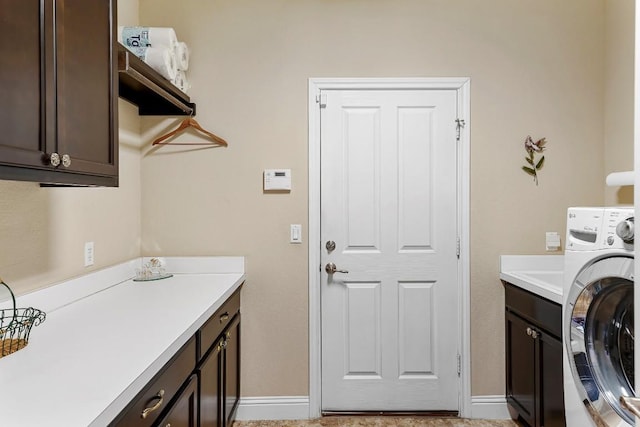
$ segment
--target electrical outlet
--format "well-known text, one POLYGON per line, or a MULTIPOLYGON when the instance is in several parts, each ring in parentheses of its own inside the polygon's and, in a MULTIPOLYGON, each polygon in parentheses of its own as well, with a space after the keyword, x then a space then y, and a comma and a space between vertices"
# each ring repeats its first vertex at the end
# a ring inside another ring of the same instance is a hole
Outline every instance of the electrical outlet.
POLYGON ((561 248, 561 242, 559 234, 556 232, 546 232, 546 237, 545 241, 546 245, 546 251, 559 251, 561 248))
POLYGON ((94 242, 86 242, 84 246, 84 266, 86 267, 90 266, 94 264, 94 242))

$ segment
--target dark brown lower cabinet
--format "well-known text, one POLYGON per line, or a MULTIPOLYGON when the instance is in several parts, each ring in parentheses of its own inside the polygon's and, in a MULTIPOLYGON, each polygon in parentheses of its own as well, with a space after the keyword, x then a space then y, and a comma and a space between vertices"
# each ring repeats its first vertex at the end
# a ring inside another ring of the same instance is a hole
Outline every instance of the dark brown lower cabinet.
POLYGON ((108 426, 155 427, 230 427, 234 420, 240 394, 240 287, 204 324, 112 422, 108 426))
POLYGON ((228 427, 232 425, 240 394, 240 313, 237 313, 231 322, 218 339, 211 347, 202 359, 199 368, 201 383, 200 393, 201 409, 200 426, 205 427, 228 427))
POLYGON ((506 398, 509 405, 518 419, 530 427, 565 427, 563 385, 561 317, 562 311, 560 305, 505 282, 505 305, 506 398))

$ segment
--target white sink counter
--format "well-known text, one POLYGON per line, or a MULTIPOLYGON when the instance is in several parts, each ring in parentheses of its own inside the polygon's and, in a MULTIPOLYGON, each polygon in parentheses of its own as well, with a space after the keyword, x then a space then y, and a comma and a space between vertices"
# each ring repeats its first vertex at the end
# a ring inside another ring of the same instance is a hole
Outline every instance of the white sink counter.
POLYGON ((134 270, 149 259, 140 259, 113 267, 18 298, 17 307, 30 305, 44 310, 47 316, 45 322, 33 328, 28 346, 11 355, 0 358, 0 400, 2 404, 1 424, 9 426, 63 426, 67 427, 104 426, 113 420, 171 357, 204 323, 244 281, 244 259, 240 257, 201 257, 195 258, 164 258, 167 272, 174 273, 172 278, 146 282, 133 282, 134 270))
POLYGON ((504 255, 500 257, 500 279, 554 302, 562 305, 564 259, 564 255, 534 255, 528 256, 504 255))

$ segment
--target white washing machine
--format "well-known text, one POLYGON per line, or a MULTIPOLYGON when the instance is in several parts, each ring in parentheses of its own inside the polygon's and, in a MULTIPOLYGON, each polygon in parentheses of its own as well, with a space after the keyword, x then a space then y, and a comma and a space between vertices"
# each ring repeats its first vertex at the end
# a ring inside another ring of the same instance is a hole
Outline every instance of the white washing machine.
POLYGON ((634 396, 633 338, 634 334, 633 296, 634 246, 634 208, 569 208, 567 216, 567 225, 563 297, 564 387, 566 423, 568 427, 627 427, 635 424, 633 415, 620 405, 620 396, 634 396))

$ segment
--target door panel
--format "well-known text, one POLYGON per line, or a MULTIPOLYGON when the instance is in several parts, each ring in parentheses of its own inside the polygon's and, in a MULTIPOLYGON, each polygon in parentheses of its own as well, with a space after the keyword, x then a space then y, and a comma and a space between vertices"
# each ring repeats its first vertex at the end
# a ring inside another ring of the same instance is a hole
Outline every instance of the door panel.
POLYGON ((71 164, 66 170, 73 171, 109 175, 117 175, 117 144, 112 144, 116 127, 115 108, 114 62, 112 58, 112 21, 106 18, 111 16, 112 0, 89 1, 83 0, 56 0, 56 17, 57 21, 56 50, 57 90, 61 96, 56 97, 58 122, 57 149, 60 155, 67 154, 71 157, 71 164), (87 17, 101 17, 101 20, 87 19, 87 17), (94 114, 85 114, 88 107, 94 114))
MULTIPOLYGON (((44 143, 45 110, 41 106, 41 92, 45 94, 45 68, 41 53, 43 49, 42 42, 45 33, 44 22, 40 17, 45 13, 44 4, 37 0, 26 0, 20 1, 0 0, 0 49, 3 53, 0 57, 0 97, 4 105, 0 120, 0 163, 10 165, 29 165, 37 167, 44 167, 43 156, 46 150, 44 143)), ((51 110, 45 113, 51 114, 51 110)))
POLYGON ((433 339, 435 334, 433 330, 433 283, 401 283, 399 285, 399 359, 399 370, 400 378, 404 378, 433 375, 434 371, 433 363, 434 359, 433 351, 434 347, 433 339))
POLYGON ((458 288, 456 248, 457 228, 456 144, 455 129, 457 98, 454 90, 333 90, 326 93, 326 106, 321 113, 321 212, 322 264, 335 263, 338 269, 349 272, 321 273, 322 326, 322 409, 329 411, 387 410, 391 411, 458 410, 457 354, 458 350, 458 288), (336 241, 336 250, 324 250, 326 241, 336 241))
POLYGON ((345 377, 367 376, 380 378, 381 372, 381 330, 380 283, 353 283, 345 282, 345 290, 345 333, 347 346, 346 350, 345 377))

